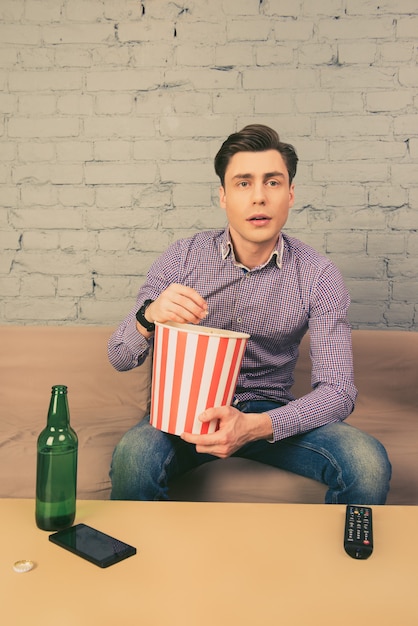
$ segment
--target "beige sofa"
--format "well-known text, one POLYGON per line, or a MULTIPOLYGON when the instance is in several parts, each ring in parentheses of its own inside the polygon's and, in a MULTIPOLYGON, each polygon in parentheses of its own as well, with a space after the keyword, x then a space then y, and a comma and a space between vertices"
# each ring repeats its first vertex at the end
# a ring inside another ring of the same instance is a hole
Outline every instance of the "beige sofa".
MULTIPOLYGON (((51 387, 55 384, 68 384, 71 421, 79 437, 78 498, 108 499, 110 490, 108 471, 113 449, 123 433, 147 413, 150 387, 150 361, 133 371, 118 373, 107 362, 107 341, 112 331, 110 327, 72 326, 53 327, 31 326, 2 326, 0 332, 0 496, 32 498, 35 492, 36 450, 37 435, 45 425, 51 387)), ((353 332, 354 359, 359 398, 349 422, 377 437, 387 448, 393 467, 393 476, 388 504, 418 504, 418 332, 360 330, 353 332)), ((190 473, 172 485, 171 499, 227 501, 322 503, 325 491, 324 486, 316 482, 256 463, 239 459, 217 460, 190 473)), ((304 340, 296 373, 295 392, 299 395, 309 390, 310 370, 308 341, 304 340)))

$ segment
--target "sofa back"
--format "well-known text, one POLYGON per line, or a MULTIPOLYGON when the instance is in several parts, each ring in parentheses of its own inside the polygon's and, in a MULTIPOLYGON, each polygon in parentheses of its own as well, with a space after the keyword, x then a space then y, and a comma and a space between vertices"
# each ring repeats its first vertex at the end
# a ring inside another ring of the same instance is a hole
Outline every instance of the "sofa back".
MULTIPOLYGON (((109 468, 113 448, 124 433, 147 413, 149 407, 151 358, 138 368, 128 372, 118 372, 111 367, 107 358, 107 341, 114 328, 86 326, 2 326, 0 334, 0 497, 34 497, 36 462, 36 438, 45 424, 52 384, 68 385, 71 422, 79 437, 79 465, 78 498, 108 498, 110 489, 109 468)), ((393 465, 393 477, 389 502, 396 504, 418 504, 418 333, 402 331, 380 331, 357 330, 352 333, 356 382, 359 392, 356 408, 347 421, 377 437, 386 447, 393 465)), ((295 374, 294 394, 299 396, 310 391, 309 337, 304 337, 295 374)))

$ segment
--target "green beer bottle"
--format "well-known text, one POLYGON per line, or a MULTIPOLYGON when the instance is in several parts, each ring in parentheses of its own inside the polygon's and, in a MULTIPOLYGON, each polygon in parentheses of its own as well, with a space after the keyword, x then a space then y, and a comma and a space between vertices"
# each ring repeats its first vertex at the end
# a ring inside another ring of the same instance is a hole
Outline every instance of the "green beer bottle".
POLYGON ((39 528, 45 530, 58 530, 72 525, 75 517, 76 499, 78 440, 77 435, 70 425, 67 395, 67 387, 63 385, 54 385, 52 389, 46 427, 40 434, 37 441, 36 509, 36 523, 39 528))

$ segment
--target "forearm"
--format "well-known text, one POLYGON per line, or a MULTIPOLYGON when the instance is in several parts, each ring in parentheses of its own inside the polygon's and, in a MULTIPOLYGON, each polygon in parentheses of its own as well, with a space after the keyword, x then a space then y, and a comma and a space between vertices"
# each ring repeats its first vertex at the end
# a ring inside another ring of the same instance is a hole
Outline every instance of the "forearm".
POLYGON ((319 385, 311 392, 300 398, 290 402, 286 405, 268 412, 272 423, 274 441, 297 435, 332 422, 344 421, 353 411, 357 391, 354 384, 347 382, 344 391, 325 383, 319 385))
POLYGON ((144 361, 149 352, 150 342, 148 337, 146 337, 146 330, 143 335, 139 330, 134 313, 132 311, 111 336, 108 343, 108 357, 112 366, 119 371, 126 371, 138 366, 144 361))

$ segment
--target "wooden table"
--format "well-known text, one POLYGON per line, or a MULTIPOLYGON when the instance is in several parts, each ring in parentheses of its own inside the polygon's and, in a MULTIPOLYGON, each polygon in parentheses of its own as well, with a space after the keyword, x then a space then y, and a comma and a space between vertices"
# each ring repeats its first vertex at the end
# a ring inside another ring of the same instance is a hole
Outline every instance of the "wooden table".
POLYGON ((345 505, 240 504, 206 503, 79 501, 76 522, 84 522, 137 547, 137 555, 103 570, 49 542, 48 533, 35 528, 33 500, 3 499, 0 503, 1 550, 0 583, 2 623, 6 626, 167 626, 256 626, 260 625, 319 626, 394 626, 416 626, 418 622, 418 507, 373 506, 375 550, 369 560, 357 561, 347 556, 343 548, 345 505), (32 559, 36 564, 32 571, 20 575, 13 570, 13 563, 21 559, 32 559))

